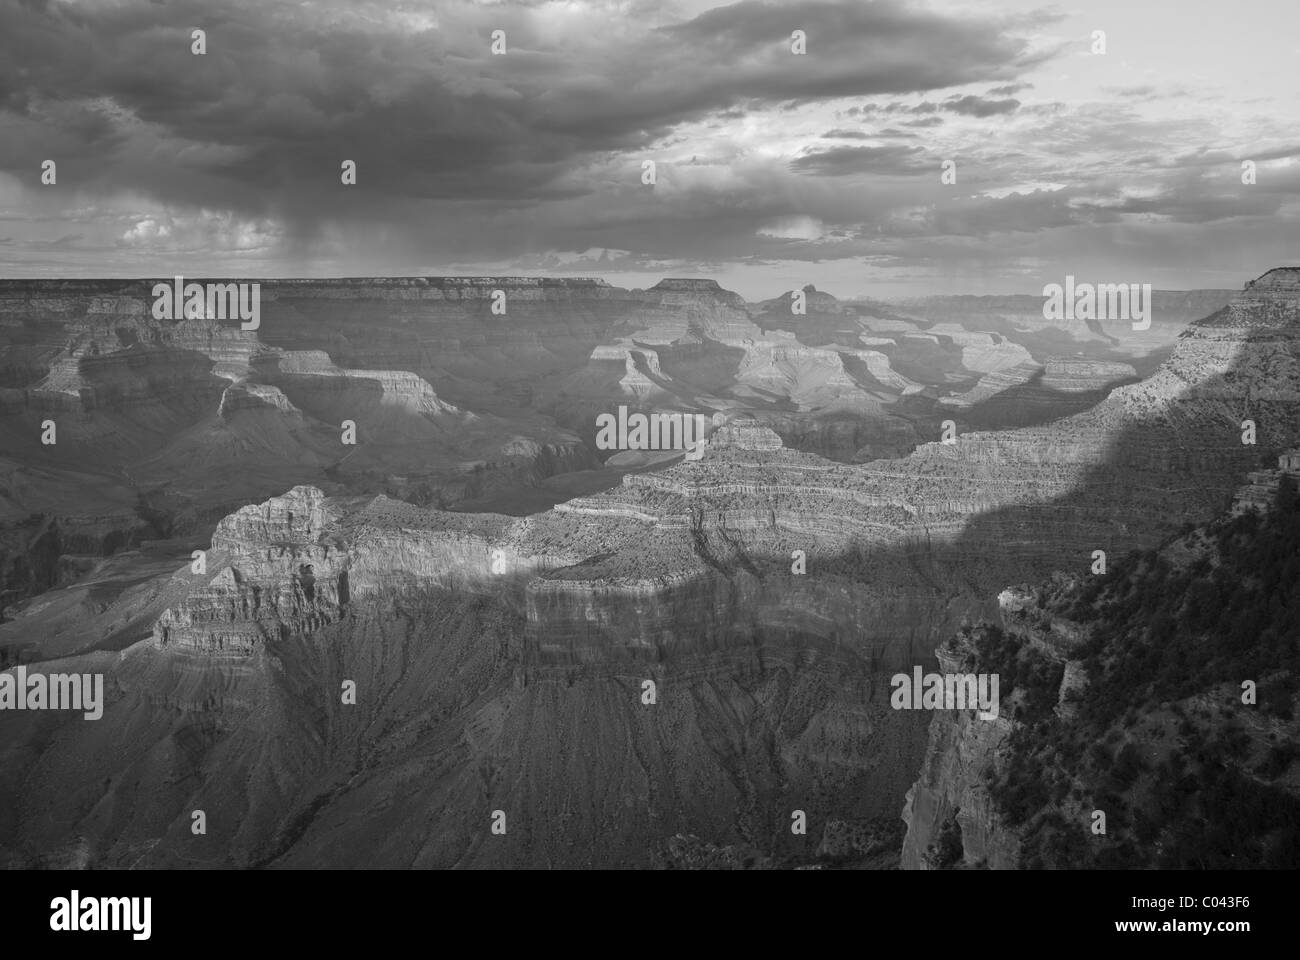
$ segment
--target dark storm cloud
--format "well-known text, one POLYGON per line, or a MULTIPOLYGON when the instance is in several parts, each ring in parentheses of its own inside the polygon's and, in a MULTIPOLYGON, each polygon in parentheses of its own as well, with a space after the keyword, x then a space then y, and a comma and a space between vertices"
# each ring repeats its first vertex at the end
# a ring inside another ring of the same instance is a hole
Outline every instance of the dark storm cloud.
POLYGON ((347 6, 316 8, 248 3, 217 6, 192 0, 162 5, 139 1, 110 4, 29 3, 0 9, 0 167, 29 179, 43 158, 57 156, 70 181, 102 190, 125 187, 175 204, 215 205, 309 222, 323 216, 389 216, 411 198, 477 200, 505 207, 544 202, 582 191, 559 180, 592 155, 641 149, 682 122, 748 106, 843 96, 922 91, 1012 76, 1025 59, 1025 42, 1007 34, 1001 21, 950 20, 897 3, 737 3, 670 27, 601 37, 547 38, 532 10, 512 6, 436 8, 441 27, 423 31, 383 28, 383 6, 370 19, 351 15, 347 6), (339 190, 339 163, 355 159, 365 191, 339 190), (491 57, 489 34, 503 28, 511 46, 507 56, 491 57), (793 57, 788 42, 792 29, 807 31, 809 54, 793 57), (190 32, 197 25, 207 30, 207 55, 192 56, 190 32))
POLYGON ((1007 75, 1032 63, 1023 41, 1009 39, 994 22, 949 19, 890 0, 869 4, 816 2, 793 3, 746 0, 708 12, 684 24, 663 29, 664 34, 685 42, 694 53, 710 53, 718 64, 728 63, 734 68, 711 76, 716 95, 756 97, 771 100, 816 98, 917 91, 955 86, 989 76, 990 71, 1007 75), (790 39, 793 30, 802 30, 807 36, 808 55, 791 57, 790 39))

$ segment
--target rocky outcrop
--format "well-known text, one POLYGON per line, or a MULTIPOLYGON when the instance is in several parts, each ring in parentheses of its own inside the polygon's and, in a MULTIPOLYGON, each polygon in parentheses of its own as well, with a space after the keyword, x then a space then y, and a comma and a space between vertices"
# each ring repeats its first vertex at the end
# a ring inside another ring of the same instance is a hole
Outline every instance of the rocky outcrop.
POLYGON ((266 384, 244 382, 233 384, 223 390, 217 414, 224 419, 230 419, 237 415, 239 411, 260 411, 268 408, 293 419, 302 420, 302 414, 288 399, 279 388, 266 384))
POLYGON ((1022 346, 998 334, 971 331, 960 325, 948 323, 937 323, 927 329, 926 335, 951 341, 961 348, 961 363, 967 370, 977 374, 987 374, 1024 364, 1032 360, 1030 352, 1022 346))
MULTIPOLYGON (((942 863, 943 867, 985 867, 989 869, 1013 869, 1019 866, 1019 838, 1016 831, 1001 821, 987 787, 990 771, 996 771, 1000 751, 1016 724, 1008 715, 989 720, 979 718, 974 710, 936 712, 930 726, 930 736, 918 779, 908 791, 902 817, 907 826, 901 858, 902 869, 933 869, 939 866, 936 847, 946 823, 955 823, 960 835, 961 862, 942 863)), ((940 673, 961 673, 968 652, 957 643, 937 650, 940 673)))
POLYGON ((1043 389, 1065 393, 1084 393, 1102 390, 1124 380, 1136 379, 1137 372, 1130 364, 1081 358, 1053 357, 1047 362, 1040 385, 1043 389))
POLYGON ((1276 469, 1253 471, 1247 475, 1247 482, 1237 491, 1232 504, 1232 513, 1239 514, 1250 510, 1265 511, 1272 505, 1283 477, 1288 476, 1300 482, 1300 450, 1290 450, 1279 455, 1276 469))
POLYGON ((544 558, 525 558, 506 542, 507 523, 503 520, 475 525, 448 515, 442 530, 431 525, 431 513, 381 496, 348 514, 345 501, 327 499, 320 489, 303 486, 259 505, 246 506, 218 523, 208 557, 216 573, 160 618, 152 633, 155 644, 250 657, 261 644, 316 630, 340 620, 350 603, 417 589, 485 584, 558 563, 544 558))
POLYGON ((1138 380, 1137 371, 1129 364, 1082 358, 1051 357, 1044 365, 1032 360, 986 374, 968 391, 939 399, 942 406, 957 411, 969 411, 969 417, 983 427, 1003 428, 1047 421, 1079 412, 1101 400, 1111 388, 1138 380))
POLYGON ((962 393, 940 398, 940 404, 944 407, 960 410, 969 408, 993 399, 998 396, 1041 379, 1043 367, 1036 362, 1031 361, 995 370, 981 377, 972 388, 962 393))

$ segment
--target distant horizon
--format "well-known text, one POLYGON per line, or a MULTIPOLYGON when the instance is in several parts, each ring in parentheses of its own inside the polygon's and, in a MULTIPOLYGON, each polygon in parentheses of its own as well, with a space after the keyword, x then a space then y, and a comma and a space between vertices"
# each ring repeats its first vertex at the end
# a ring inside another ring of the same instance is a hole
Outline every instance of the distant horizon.
MULTIPOLYGON (((234 281, 268 283, 301 282, 360 282, 386 280, 545 280, 571 282, 597 282, 616 289, 649 291, 661 282, 677 280, 714 282, 723 292, 738 294, 746 303, 759 303, 779 298, 795 290, 813 286, 817 292, 829 294, 839 302, 875 301, 883 303, 901 303, 920 300, 964 297, 981 298, 1026 297, 1041 298, 1042 290, 963 291, 894 295, 864 293, 842 294, 828 287, 813 283, 787 287, 771 295, 751 296, 710 276, 685 276, 663 275, 652 283, 631 285, 613 282, 607 277, 596 275, 432 273, 428 274, 380 274, 337 276, 317 275, 277 276, 248 274, 195 272, 178 274, 193 281, 234 281)), ((164 282, 178 275, 174 273, 145 276, 46 276, 0 277, 0 285, 24 283, 85 283, 106 282, 150 284, 164 282)), ((1209 291, 1240 291, 1253 281, 1276 269, 1300 269, 1300 265, 1293 266, 1280 265, 1268 268, 1237 285, 1180 287, 1151 287, 1154 293, 1189 293, 1209 291)), ((1060 282, 1049 276, 1045 283, 1060 282)))

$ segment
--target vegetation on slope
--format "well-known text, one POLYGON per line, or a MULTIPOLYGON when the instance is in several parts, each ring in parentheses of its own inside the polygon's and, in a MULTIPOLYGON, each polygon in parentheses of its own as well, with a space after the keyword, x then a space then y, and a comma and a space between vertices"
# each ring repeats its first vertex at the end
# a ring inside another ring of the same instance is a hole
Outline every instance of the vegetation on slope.
POLYGON ((1067 619, 1086 628, 1089 639, 1078 653, 1088 682, 1066 691, 1064 712, 1051 708, 1060 685, 1042 657, 988 625, 974 631, 981 671, 1004 670, 1003 699, 1011 686, 1029 687, 1004 763, 989 784, 1000 815, 1023 831, 1025 867, 1295 868, 1300 865, 1300 729, 1293 710, 1300 670, 1300 511, 1295 482, 1284 476, 1269 514, 1247 513, 1190 531, 1160 549, 1132 553, 1106 574, 1043 592, 1045 616, 1067 619), (1105 812, 1105 834, 1092 831, 1097 810, 1105 812), (1246 680, 1255 683, 1255 703, 1244 686, 1246 680))

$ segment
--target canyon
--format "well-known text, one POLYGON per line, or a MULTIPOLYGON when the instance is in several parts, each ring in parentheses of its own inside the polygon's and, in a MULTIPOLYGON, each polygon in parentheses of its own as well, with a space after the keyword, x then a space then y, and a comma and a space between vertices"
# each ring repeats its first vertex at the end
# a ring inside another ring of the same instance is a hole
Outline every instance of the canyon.
MULTIPOLYGON (((963 624, 998 615, 1005 586, 1087 569, 1097 548, 1116 558, 1223 512, 1246 476, 1300 443, 1300 269, 1270 270, 1237 295, 1155 293, 1151 330, 1067 329, 980 302, 981 330, 962 304, 854 305, 807 288, 807 315, 790 315, 788 297, 751 305, 709 281, 675 280, 628 292, 596 281, 472 280, 265 281, 259 331, 209 321, 153 322, 132 283, 12 282, 0 298, 3 337, 3 661, 106 674, 104 717, 88 724, 50 713, 1 718, 0 861, 9 866, 657 866, 691 860, 813 866, 875 860, 911 789, 903 865, 914 867, 950 810, 934 799, 1000 744, 988 721, 975 734, 925 713, 890 709, 888 676, 942 663, 963 624), (604 465, 594 450, 596 415, 619 403, 721 416, 700 458, 626 469, 604 465), (356 450, 339 445, 341 420, 357 422, 356 450), (58 422, 58 444, 41 447, 38 423, 58 422), (492 289, 506 290, 507 315, 489 312, 492 289), (191 834, 190 814, 204 809, 209 832, 191 834), (488 832, 493 810, 506 812, 507 833, 488 832), (790 832, 794 810, 806 812, 808 834, 790 832), (1241 443, 1245 418, 1257 423, 1257 444, 1241 443), (954 442, 939 442, 943 419, 957 423, 954 442)), ((989 865, 1010 865, 1015 853, 989 853, 989 865)))
MULTIPOLYGON (((151 281, 0 281, 0 566, 0 608, 58 584, 83 563, 58 558, 102 556, 152 540, 205 541, 218 520, 237 507, 309 482, 337 494, 379 492, 423 505, 527 513, 618 483, 623 473, 648 464, 610 459, 595 446, 596 418, 624 400, 648 412, 745 414, 761 419, 795 448, 850 463, 903 455, 936 435, 950 407, 973 407, 968 422, 991 427, 1041 422, 1090 405, 1129 369, 1105 365, 1090 334, 1077 340, 1039 319, 1002 334, 975 331, 960 317, 935 324, 876 303, 850 304, 808 287, 806 315, 792 314, 793 295, 752 305, 710 280, 665 280, 647 290, 623 290, 599 280, 511 278, 376 278, 261 281, 258 330, 215 319, 155 320, 151 281), (1046 331, 1054 348, 1086 356, 1052 361, 1037 344, 1046 331), (1040 377, 1028 363, 1066 370, 1066 378, 1040 377), (342 444, 343 423, 354 423, 360 442, 342 444), (505 315, 491 312, 493 291, 505 294, 505 315), (42 443, 45 423, 57 425, 57 442, 42 443)), ((1187 319, 1185 302, 1156 297, 1156 325, 1166 347, 1187 319)), ((1140 365, 1164 348, 1145 334, 1130 358, 1140 365)), ((1193 303, 1228 301, 1206 290, 1193 303)))

